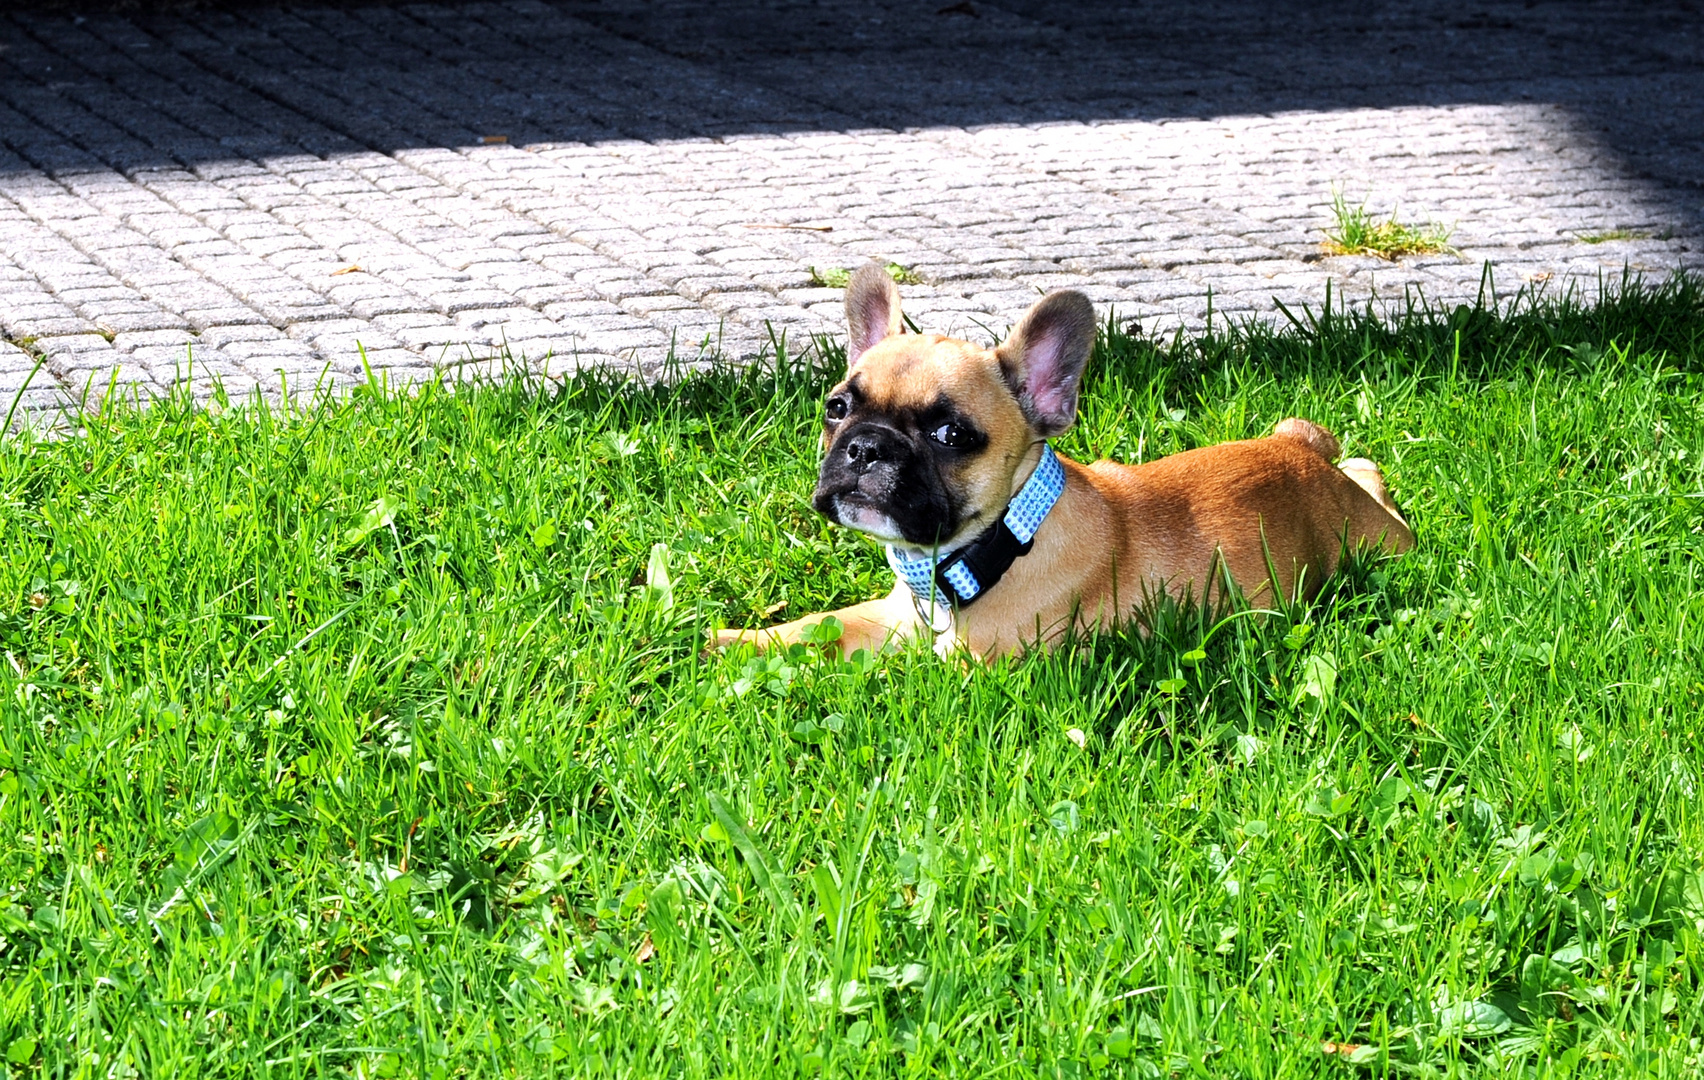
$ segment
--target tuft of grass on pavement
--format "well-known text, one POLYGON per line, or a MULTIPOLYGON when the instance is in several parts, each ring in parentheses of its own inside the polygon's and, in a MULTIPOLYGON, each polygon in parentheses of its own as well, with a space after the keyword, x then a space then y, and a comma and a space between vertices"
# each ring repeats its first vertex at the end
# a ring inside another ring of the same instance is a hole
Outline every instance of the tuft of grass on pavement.
POLYGON ((1611 229, 1600 232, 1579 234, 1577 238, 1580 242, 1593 245, 1616 241, 1635 240, 1644 240, 1650 238, 1650 234, 1642 230, 1626 229, 1611 229))
POLYGON ((1456 253, 1448 243, 1451 230, 1435 224, 1415 226, 1400 222, 1395 215, 1381 221, 1367 212, 1365 203, 1350 207, 1341 192, 1334 192, 1332 206, 1333 225, 1327 229, 1322 247, 1327 253, 1337 255, 1370 255, 1389 260, 1405 255, 1445 253, 1456 253))
MULTIPOLYGON (((849 283, 852 271, 844 268, 830 268, 822 269, 812 266, 810 270, 810 283, 811 287, 844 288, 849 283)), ((884 264, 884 268, 897 284, 919 284, 923 280, 916 272, 898 263, 890 262, 884 264)))
POLYGON ((1675 235, 1670 227, 1657 231, 1623 228, 1616 228, 1602 231, 1576 234, 1576 238, 1579 242, 1592 245, 1615 241, 1644 240, 1669 240, 1675 235))
POLYGON ((1420 539, 1402 560, 1358 565, 1318 603, 1262 619, 1160 612, 1151 636, 1124 634, 988 667, 942 662, 923 647, 880 656, 702 654, 708 625, 780 619, 877 595, 891 581, 878 550, 809 511, 822 392, 839 376, 835 351, 638 390, 603 377, 401 392, 377 384, 306 409, 115 403, 75 439, 0 443, 0 1070, 10 1077, 65 1076, 1564 1076, 1696 1077, 1704 1063, 1704 833, 1697 748, 1704 739, 1704 291, 1685 278, 1604 297, 1405 311, 1387 319, 1337 309, 1162 341, 1103 331, 1064 452, 1137 461, 1311 417, 1383 466, 1420 539))

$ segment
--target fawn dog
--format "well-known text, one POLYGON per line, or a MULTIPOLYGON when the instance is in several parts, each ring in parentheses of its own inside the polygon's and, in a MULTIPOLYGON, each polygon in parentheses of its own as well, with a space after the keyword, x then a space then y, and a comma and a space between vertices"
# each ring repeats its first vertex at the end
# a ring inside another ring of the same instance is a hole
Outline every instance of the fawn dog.
POLYGON ((884 597, 765 629, 720 632, 714 643, 786 644, 807 639, 826 613, 843 622, 841 649, 873 648, 914 634, 932 633, 939 652, 962 648, 985 658, 1056 641, 1070 630, 1108 628, 1161 592, 1206 603, 1225 594, 1224 576, 1252 602, 1314 595, 1346 551, 1376 548, 1393 555, 1412 548, 1415 536, 1388 494, 1379 467, 1362 457, 1333 464, 1339 448, 1333 434, 1303 418, 1283 419, 1270 437, 1204 447, 1135 466, 1102 460, 1086 466, 1055 454, 1046 440, 1067 430, 1076 418, 1080 380, 1094 343, 1095 315, 1089 299, 1074 291, 1057 291, 1036 302, 1004 342, 991 349, 942 336, 903 333, 898 289, 883 268, 870 264, 853 275, 845 297, 850 332, 847 375, 826 400, 822 445, 825 454, 812 505, 830 520, 884 541, 898 581, 884 597))

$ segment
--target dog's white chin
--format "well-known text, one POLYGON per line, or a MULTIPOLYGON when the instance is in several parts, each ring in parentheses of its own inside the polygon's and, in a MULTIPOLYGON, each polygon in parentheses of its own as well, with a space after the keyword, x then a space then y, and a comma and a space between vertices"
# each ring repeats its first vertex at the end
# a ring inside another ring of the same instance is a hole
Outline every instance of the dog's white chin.
POLYGON ((890 516, 871 507, 837 498, 835 505, 840 524, 888 542, 903 541, 903 534, 898 525, 890 516))

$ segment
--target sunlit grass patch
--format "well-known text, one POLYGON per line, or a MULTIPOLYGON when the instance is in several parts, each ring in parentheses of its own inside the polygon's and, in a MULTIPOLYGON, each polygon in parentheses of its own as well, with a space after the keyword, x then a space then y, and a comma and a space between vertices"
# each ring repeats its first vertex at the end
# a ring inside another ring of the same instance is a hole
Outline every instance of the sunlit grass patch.
POLYGON ((1699 817, 1704 638, 1704 305, 1695 282, 1611 293, 1370 317, 1337 309, 1161 341, 1105 329, 1064 452, 1136 460, 1265 432, 1286 415, 1308 415, 1383 467, 1420 540, 1403 559, 1355 563, 1318 602, 1259 618, 1156 605, 1147 628, 986 667, 940 660, 923 647, 880 656, 703 654, 707 627, 786 618, 874 596, 892 582, 879 550, 810 512, 822 394, 844 365, 836 350, 639 389, 604 376, 403 392, 379 384, 302 409, 110 405, 78 439, 0 442, 0 1067, 14 1076, 1266 1076, 1698 1075, 1704 1023, 1704 820, 1699 817))

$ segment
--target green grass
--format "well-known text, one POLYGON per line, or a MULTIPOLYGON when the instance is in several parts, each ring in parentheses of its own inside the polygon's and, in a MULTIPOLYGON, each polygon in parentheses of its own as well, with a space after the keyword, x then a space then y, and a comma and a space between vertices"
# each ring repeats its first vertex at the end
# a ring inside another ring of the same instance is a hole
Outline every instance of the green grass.
POLYGON ((1310 416, 1383 465, 1420 538, 1404 559, 1360 567, 1313 608, 1208 627, 1183 612, 1155 632, 983 668, 910 653, 841 659, 701 655, 707 624, 782 618, 878 594, 889 582, 878 550, 809 512, 820 395, 836 374, 798 361, 634 391, 587 375, 560 387, 366 390, 301 411, 115 405, 76 440, 9 442, 0 453, 0 1069, 18 1077, 119 1076, 1697 1076, 1704 1065, 1704 826, 1700 804, 1704 633, 1704 290, 1680 280, 1584 306, 1562 298, 1500 315, 1470 306, 1378 319, 1336 311, 1154 344, 1108 328, 1065 451, 1133 459, 1268 431, 1284 415, 1310 416))
POLYGON ((1438 225, 1415 226, 1399 222, 1394 212, 1389 219, 1379 220, 1367 212, 1365 203, 1351 207, 1340 192, 1334 192, 1332 206, 1333 225, 1325 231, 1326 238, 1322 246, 1327 253, 1337 255, 1369 255, 1391 260, 1403 255, 1444 253, 1453 255, 1456 251, 1447 244, 1452 231, 1438 225))

